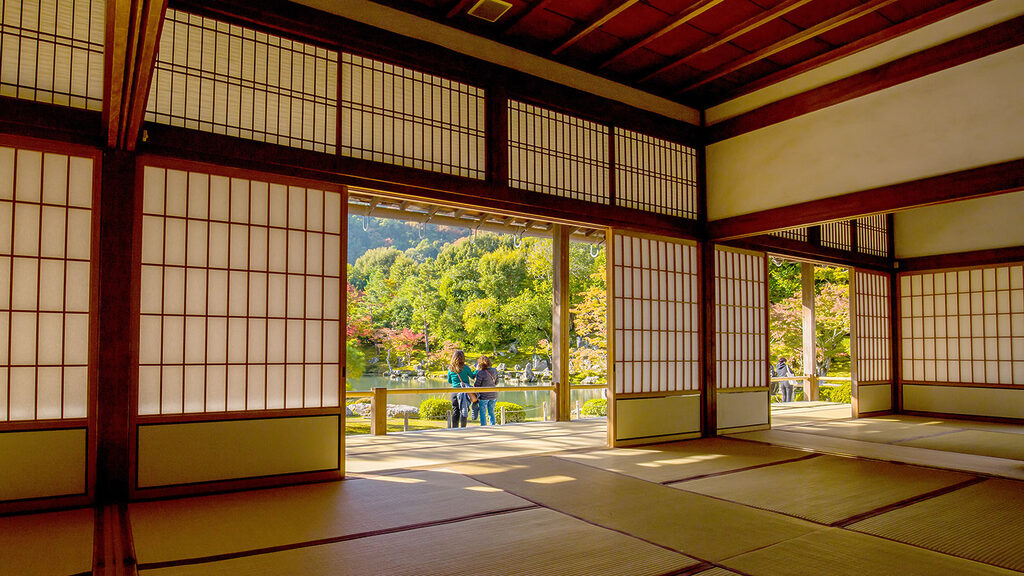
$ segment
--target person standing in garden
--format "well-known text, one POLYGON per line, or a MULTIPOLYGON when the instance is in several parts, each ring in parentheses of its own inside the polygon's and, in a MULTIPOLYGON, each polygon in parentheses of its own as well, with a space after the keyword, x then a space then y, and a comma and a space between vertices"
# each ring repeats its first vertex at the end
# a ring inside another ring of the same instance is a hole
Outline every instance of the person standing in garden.
MULTIPOLYGON (((489 415, 491 426, 496 425, 495 414, 495 408, 497 392, 482 392, 478 394, 478 402, 475 406, 479 413, 479 422, 481 426, 485 426, 489 415)), ((491 362, 487 356, 483 355, 477 359, 477 368, 475 384, 476 387, 492 387, 497 386, 497 370, 491 367, 491 362)), ((474 413, 473 418, 477 417, 474 413)))
MULTIPOLYGON (((470 369, 465 363, 465 353, 461 350, 455 350, 452 354, 448 368, 447 378, 453 388, 468 388, 472 386, 470 380, 476 377, 477 372, 470 369)), ((466 427, 470 410, 470 406, 474 400, 470 398, 470 393, 461 392, 450 395, 453 409, 451 421, 452 427, 466 427)))
MULTIPOLYGON (((780 382, 780 387, 782 394, 782 402, 792 402, 794 398, 794 382, 791 380, 784 380, 780 382)), ((775 368, 775 377, 795 376, 795 374, 788 365, 786 357, 780 357, 775 368)))

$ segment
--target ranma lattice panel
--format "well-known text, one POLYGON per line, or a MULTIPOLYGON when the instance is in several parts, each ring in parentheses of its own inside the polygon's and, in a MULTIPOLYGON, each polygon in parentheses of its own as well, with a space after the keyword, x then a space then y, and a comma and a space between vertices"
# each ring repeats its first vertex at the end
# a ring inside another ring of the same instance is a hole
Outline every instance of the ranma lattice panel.
POLYGON ((0 147, 0 421, 83 418, 88 415, 91 261, 94 173, 94 159, 21 149, 0 147))
POLYGON ((164 20, 145 120, 321 152, 335 153, 337 132, 337 53, 323 48, 169 8, 164 20))
POLYGON ((874 215, 857 219, 856 223, 857 231, 857 248, 859 252, 884 257, 888 255, 888 241, 889 235, 887 215, 874 215))
POLYGON ((485 117, 483 89, 418 71, 351 54, 343 53, 342 58, 341 112, 341 154, 358 158, 480 179, 484 179, 486 164, 484 134, 485 117))
POLYGON ((615 159, 616 203, 620 206, 693 219, 698 218, 698 185, 697 154, 695 149, 665 140, 622 129, 615 129, 615 159))
POLYGON ((768 360, 767 356, 766 283, 766 258, 764 254, 758 254, 715 248, 715 265, 716 387, 721 389, 766 387, 767 383, 768 360))
POLYGON ((854 279, 856 332, 855 337, 857 378, 859 382, 891 382, 890 300, 888 275, 856 270, 854 279))
POLYGON ((610 201, 608 127, 589 121, 510 99, 508 106, 509 140, 509 183, 511 187, 607 205, 610 201))
POLYGON ((697 254, 696 247, 689 243, 617 234, 614 238, 613 266, 615 393, 622 394, 699 390, 699 375, 697 254))
POLYGON ((1024 386, 1024 265, 1013 264, 969 269, 904 274, 900 276, 900 335, 902 350, 901 379, 906 382, 932 382, 965 383, 1024 386))
POLYGON ((341 193, 330 190, 149 166, 145 168, 144 186, 139 364, 139 414, 160 414, 337 406, 339 400, 341 303, 343 251, 341 193))
POLYGON ((836 222, 831 222, 821 225, 821 242, 822 246, 848 251, 852 249, 852 232, 850 221, 838 221, 836 222))
POLYGON ((105 10, 105 0, 0 0, 0 95, 100 111, 103 106, 105 10))

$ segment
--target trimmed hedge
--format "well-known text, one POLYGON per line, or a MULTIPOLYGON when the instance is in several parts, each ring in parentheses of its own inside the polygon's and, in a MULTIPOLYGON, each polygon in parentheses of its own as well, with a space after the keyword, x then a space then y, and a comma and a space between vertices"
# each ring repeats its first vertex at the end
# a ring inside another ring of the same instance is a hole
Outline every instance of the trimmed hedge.
POLYGON ((847 382, 838 387, 826 386, 819 386, 819 399, 822 401, 842 403, 851 403, 852 394, 851 387, 851 383, 847 382))
POLYGON ((448 412, 452 411, 452 403, 448 398, 436 397, 431 397, 421 402, 419 409, 420 419, 437 420, 446 420, 448 412))
POLYGON ((607 399, 602 398, 601 398, 587 400, 581 408, 581 416, 607 416, 607 399))
POLYGON ((495 416, 499 424, 501 423, 501 411, 504 406, 505 409, 505 423, 526 422, 526 411, 522 406, 511 402, 496 402, 495 407, 495 416))

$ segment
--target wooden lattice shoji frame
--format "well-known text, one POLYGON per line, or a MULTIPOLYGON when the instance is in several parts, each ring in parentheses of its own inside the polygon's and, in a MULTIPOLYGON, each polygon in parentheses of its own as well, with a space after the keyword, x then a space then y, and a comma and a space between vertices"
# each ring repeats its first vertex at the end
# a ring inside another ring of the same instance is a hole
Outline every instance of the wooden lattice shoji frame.
POLYGON ((907 382, 968 383, 978 385, 1024 386, 1024 265, 1016 263, 965 269, 901 274, 900 279, 900 335, 902 355, 901 380, 907 382))
POLYGON ((699 390, 699 341, 698 308, 699 304, 697 250, 693 243, 626 235, 615 233, 613 243, 613 267, 614 377, 616 394, 693 391, 699 390))
POLYGON ((770 234, 773 236, 781 237, 804 242, 808 241, 808 228, 795 228, 773 232, 770 234))
POLYGON ((0 147, 0 421, 88 418, 90 314, 91 310, 91 258, 94 212, 95 165, 92 158, 5 147, 0 147))
POLYGON ((169 8, 164 19, 145 120, 332 154, 336 151, 338 53, 323 48, 169 8))
POLYGON ((858 252, 884 257, 888 256, 889 246, 889 237, 888 220, 886 215, 874 215, 860 218, 856 220, 857 232, 857 248, 858 252))
POLYGON ((767 317, 766 298, 767 261, 765 254, 719 248, 715 249, 715 279, 716 389, 764 388, 768 386, 767 317))
POLYGON ((608 127, 600 124, 517 101, 509 100, 508 107, 509 186, 516 188, 602 204, 610 204, 609 169, 610 161, 608 127))
POLYGON ((104 73, 105 0, 0 0, 0 95, 94 110, 102 110, 104 73))
POLYGON ((885 274, 856 270, 854 276, 855 318, 856 326, 854 339, 857 377, 859 383, 891 382, 892 376, 890 301, 889 276, 885 274))
POLYGON ((852 229, 849 221, 836 221, 821 225, 821 245, 828 247, 847 251, 852 250, 852 229))
POLYGON ((480 179, 486 177, 484 89, 419 71, 343 52, 342 56, 341 113, 341 155, 480 179))
POLYGON ((147 166, 144 174, 138 405, 140 415, 336 406, 339 402, 343 241, 341 192, 318 188, 147 166))
POLYGON ((614 132, 615 138, 615 157, 616 203, 620 206, 692 219, 698 218, 699 191, 698 186, 697 152, 694 148, 628 130, 616 128, 614 132))

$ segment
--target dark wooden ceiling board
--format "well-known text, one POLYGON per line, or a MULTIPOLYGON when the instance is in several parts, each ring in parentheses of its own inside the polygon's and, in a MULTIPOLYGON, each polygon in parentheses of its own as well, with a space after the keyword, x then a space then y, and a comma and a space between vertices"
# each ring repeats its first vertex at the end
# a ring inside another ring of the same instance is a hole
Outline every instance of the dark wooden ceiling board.
POLYGON ((666 62, 665 57, 645 49, 639 49, 628 58, 617 60, 609 64, 605 69, 608 73, 625 77, 635 77, 646 71, 660 66, 666 62))
POLYGON ((842 26, 819 35, 820 39, 834 46, 841 46, 871 35, 885 29, 891 25, 888 20, 876 13, 872 13, 856 20, 850 22, 842 26))
POLYGON ((690 25, 710 34, 717 35, 742 22, 763 12, 763 8, 746 0, 727 0, 690 21, 690 25))
POLYGON ((625 44, 621 38, 608 34, 602 29, 597 29, 561 53, 559 57, 564 57, 568 60, 592 65, 596 62, 603 60, 603 55, 613 53, 625 44))
POLYGON ((803 29, 781 19, 775 19, 731 41, 730 44, 741 48, 746 52, 754 52, 770 45, 782 38, 798 33, 803 29))
POLYGON ((547 44, 560 43, 561 39, 569 35, 576 24, 573 20, 560 15, 548 13, 541 16, 535 13, 526 17, 509 32, 509 38, 522 38, 531 40, 535 44, 547 44))
MULTIPOLYGON (((818 38, 813 38, 809 40, 801 43, 775 54, 767 60, 775 64, 773 69, 762 73, 756 76, 748 76, 740 83, 745 84, 779 71, 779 69, 791 66, 815 57, 834 49, 832 45, 818 38)), ((747 68, 756 66, 752 65, 747 68)))
POLYGON ((709 52, 698 55, 688 61, 686 65, 703 72, 712 71, 737 59, 747 56, 750 52, 742 49, 730 43, 727 43, 709 52))
POLYGON ((648 0, 645 2, 652 7, 663 12, 667 15, 671 15, 681 12, 694 4, 695 0, 648 0))
POLYGON ((688 51, 695 46, 708 41, 714 36, 688 25, 683 25, 655 40, 644 47, 665 57, 667 61, 677 54, 688 51))
POLYGON ((664 26, 672 20, 671 16, 644 3, 637 3, 617 17, 610 20, 602 26, 601 30, 624 39, 631 43, 638 41, 652 32, 664 26))
POLYGON ((588 22, 598 17, 602 14, 610 7, 618 3, 617 1, 601 0, 557 0, 548 5, 547 9, 550 13, 557 14, 573 19, 579 23, 588 22))
POLYGON ((816 24, 852 8, 862 3, 857 0, 818 0, 789 12, 782 18, 801 28, 808 28, 816 24))

